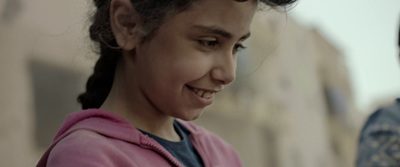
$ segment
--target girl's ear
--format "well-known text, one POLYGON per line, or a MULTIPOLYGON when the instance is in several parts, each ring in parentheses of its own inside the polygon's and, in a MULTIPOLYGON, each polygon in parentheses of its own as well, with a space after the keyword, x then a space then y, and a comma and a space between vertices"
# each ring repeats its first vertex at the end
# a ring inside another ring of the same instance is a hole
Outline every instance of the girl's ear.
POLYGON ((129 51, 134 49, 136 45, 140 42, 140 37, 139 30, 140 26, 138 24, 139 21, 138 16, 133 6, 129 0, 112 0, 110 5, 110 22, 112 31, 115 37, 117 43, 121 49, 129 51))

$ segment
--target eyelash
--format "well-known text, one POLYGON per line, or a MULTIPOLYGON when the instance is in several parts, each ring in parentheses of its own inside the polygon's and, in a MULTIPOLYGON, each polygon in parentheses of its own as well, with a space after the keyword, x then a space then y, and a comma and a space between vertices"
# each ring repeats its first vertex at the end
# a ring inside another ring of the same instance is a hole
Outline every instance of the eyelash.
MULTIPOLYGON (((215 47, 218 45, 218 41, 214 40, 199 40, 198 42, 202 45, 206 47, 214 48, 215 47)), ((235 44, 233 51, 233 53, 235 53, 242 50, 246 49, 248 47, 246 47, 241 44, 235 44)))
POLYGON ((234 51, 235 53, 242 50, 246 49, 248 47, 243 46, 245 45, 240 44, 236 44, 234 47, 234 51))

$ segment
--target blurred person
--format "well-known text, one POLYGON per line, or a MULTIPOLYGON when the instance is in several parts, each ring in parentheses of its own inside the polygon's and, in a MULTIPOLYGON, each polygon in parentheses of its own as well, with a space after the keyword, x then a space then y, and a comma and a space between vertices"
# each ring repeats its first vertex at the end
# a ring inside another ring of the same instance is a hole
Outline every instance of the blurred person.
POLYGON ((56 136, 52 144, 36 165, 42 167, 107 167, 151 167, 182 166, 193 167, 211 166, 229 167, 242 166, 237 152, 222 139, 189 121, 198 118, 206 107, 214 101, 214 96, 235 79, 236 63, 236 53, 245 47, 241 44, 250 36, 249 28, 255 12, 260 5, 268 5, 274 7, 283 7, 294 2, 296 0, 93 0, 96 7, 89 30, 91 39, 98 44, 100 56, 95 66, 93 74, 89 77, 85 92, 78 97, 83 110, 69 115, 56 136))
MULTIPOLYGON (((379 109, 370 115, 361 132, 360 136, 357 159, 356 164, 357 167, 400 167, 400 98, 398 98, 393 105, 384 107, 379 109)), ((400 28, 399 26, 398 39, 398 47, 400 50, 400 28)), ((399 59, 400 57, 400 51, 399 53, 399 59)))

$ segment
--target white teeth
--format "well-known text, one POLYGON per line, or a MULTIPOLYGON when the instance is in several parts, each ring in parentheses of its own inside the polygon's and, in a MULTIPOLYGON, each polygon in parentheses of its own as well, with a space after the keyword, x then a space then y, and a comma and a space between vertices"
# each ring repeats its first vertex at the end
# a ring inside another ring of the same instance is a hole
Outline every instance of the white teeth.
POLYGON ((209 99, 211 96, 211 92, 205 92, 202 97, 205 98, 209 99))
POLYGON ((202 97, 204 92, 203 90, 198 90, 196 93, 197 95, 202 97))
POLYGON ((215 92, 208 92, 206 91, 193 88, 192 90, 199 96, 203 98, 209 99, 215 95, 215 92))

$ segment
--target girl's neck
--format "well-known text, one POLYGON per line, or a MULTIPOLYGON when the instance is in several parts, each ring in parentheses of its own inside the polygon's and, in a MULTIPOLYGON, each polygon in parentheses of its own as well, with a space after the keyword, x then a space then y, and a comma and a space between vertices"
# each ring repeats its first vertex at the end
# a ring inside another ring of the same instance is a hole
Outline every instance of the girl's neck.
MULTIPOLYGON (((180 141, 180 135, 175 131, 173 123, 174 122, 174 118, 159 111, 153 106, 148 103, 145 98, 131 96, 132 92, 128 95, 126 91, 117 76, 116 76, 115 80, 110 92, 105 101, 99 109, 112 112, 122 117, 130 123, 134 127, 170 141, 180 141)), ((137 92, 133 94, 140 94, 140 92, 137 92)))
POLYGON ((157 136, 164 139, 172 141, 180 141, 180 137, 177 133, 174 128, 174 118, 172 117, 159 114, 148 111, 139 108, 133 109, 124 105, 122 105, 110 102, 108 101, 119 101, 117 100, 106 100, 104 104, 99 108, 106 111, 112 112, 122 117, 127 121, 133 126, 141 130, 157 136))

